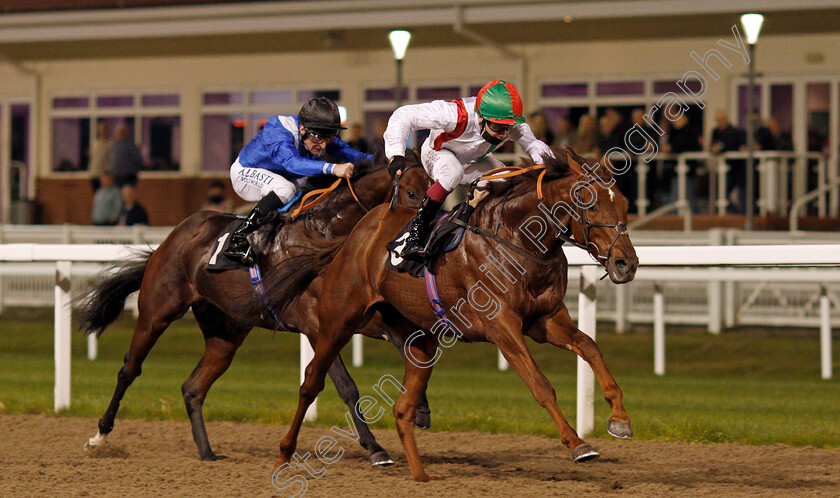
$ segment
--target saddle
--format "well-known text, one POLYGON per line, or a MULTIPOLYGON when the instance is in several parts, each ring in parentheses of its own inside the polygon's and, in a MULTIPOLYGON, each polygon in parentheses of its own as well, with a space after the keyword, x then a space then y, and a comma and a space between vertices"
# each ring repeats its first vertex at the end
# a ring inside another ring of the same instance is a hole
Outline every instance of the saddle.
POLYGON ((405 241, 409 234, 410 219, 392 241, 385 245, 390 257, 387 261, 388 267, 400 273, 408 273, 414 277, 422 277, 426 269, 433 274, 436 261, 439 255, 452 251, 461 243, 465 230, 465 225, 468 221, 474 209, 465 200, 451 211, 440 212, 435 218, 433 228, 426 245, 432 256, 424 261, 413 261, 402 258, 399 254, 405 246, 405 241), (452 220, 459 220, 464 224, 457 224, 452 220))
MULTIPOLYGON (((249 271, 251 268, 243 264, 239 261, 234 261, 223 255, 230 243, 231 234, 245 221, 245 216, 237 216, 234 220, 223 229, 215 241, 207 267, 207 271, 215 272, 219 272, 231 270, 240 270, 249 271)), ((291 200, 275 212, 268 215, 261 223, 267 225, 283 223, 286 218, 286 214, 297 201, 301 198, 302 194, 298 191, 291 200)), ((260 237, 260 233, 266 231, 262 226, 253 234, 252 241, 252 245, 257 261, 261 254, 260 248, 261 244, 257 242, 257 239, 261 240, 266 237, 260 237)))

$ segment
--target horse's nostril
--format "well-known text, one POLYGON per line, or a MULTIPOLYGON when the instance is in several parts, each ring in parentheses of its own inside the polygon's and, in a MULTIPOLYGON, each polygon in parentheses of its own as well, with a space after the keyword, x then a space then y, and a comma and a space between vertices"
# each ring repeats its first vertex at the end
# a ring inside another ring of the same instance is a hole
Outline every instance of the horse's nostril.
POLYGON ((628 266, 628 262, 624 259, 616 259, 614 263, 617 269, 623 271, 627 270, 628 266))

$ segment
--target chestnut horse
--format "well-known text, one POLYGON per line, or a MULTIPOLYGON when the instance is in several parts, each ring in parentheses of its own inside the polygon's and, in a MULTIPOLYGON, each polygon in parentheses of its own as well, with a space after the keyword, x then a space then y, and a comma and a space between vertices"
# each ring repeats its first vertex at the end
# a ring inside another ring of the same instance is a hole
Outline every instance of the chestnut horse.
MULTIPOLYGON (((102 333, 119 315, 129 294, 138 290, 139 317, 110 405, 100 420, 98 434, 87 443, 89 447, 100 445, 112 430, 119 405, 127 389, 140 373, 143 361, 166 328, 191 308, 204 337, 205 351, 197 366, 182 386, 182 392, 201 460, 215 460, 223 457, 214 453, 209 443, 202 412, 203 403, 211 386, 229 367, 237 350, 253 327, 302 331, 314 342, 314 333, 317 328, 317 294, 321 287, 311 284, 297 306, 288 308, 277 317, 285 323, 279 323, 261 296, 256 296, 246 271, 209 272, 205 269, 216 241, 223 229, 234 219, 233 215, 204 211, 190 216, 177 226, 155 251, 144 254, 140 259, 118 263, 119 272, 94 285, 82 299, 79 312, 81 327, 89 333, 102 333)), ((270 278, 274 267, 282 260, 291 257, 311 240, 347 234, 369 208, 388 201, 395 190, 383 162, 359 164, 353 186, 355 194, 344 183, 321 202, 293 219, 280 215, 280 229, 262 229, 252 236, 254 243, 266 248, 260 265, 266 278, 270 278)), ((338 356, 330 369, 330 375, 341 397, 351 410, 359 436, 359 443, 369 451, 372 465, 392 464, 391 459, 353 409, 360 395, 355 384, 338 356)), ((398 201, 404 206, 416 207, 431 182, 422 167, 411 167, 402 178, 398 201)), ((379 339, 389 336, 381 321, 369 325, 363 333, 379 339)))
MULTIPOLYGON (((312 271, 322 270, 324 291, 320 294, 320 323, 313 361, 307 366, 294 421, 280 444, 278 468, 292 459, 305 410, 324 386, 324 377, 329 367, 356 330, 364 326, 375 312, 399 317, 406 326, 397 329, 405 342, 406 364, 403 390, 393 407, 397 429, 415 482, 430 480, 422 467, 412 428, 418 400, 431 375, 439 345, 452 346, 453 336, 468 341, 489 341, 496 345, 555 423, 562 443, 571 449, 574 462, 597 458, 600 454, 581 439, 565 419, 556 402, 555 391, 530 354, 524 337, 573 351, 590 364, 611 408, 608 431, 617 438, 632 438, 629 416, 622 405, 622 393, 608 369, 596 342, 576 328, 563 302, 567 285, 567 262, 562 248, 565 241, 587 249, 605 269, 614 283, 632 281, 639 261, 626 231, 628 202, 608 174, 585 172, 581 164, 597 164, 565 149, 556 158, 546 158, 546 166, 538 183, 539 169, 490 186, 488 199, 479 205, 471 219, 480 235, 467 235, 456 249, 440 256, 435 269, 442 302, 464 327, 437 318, 430 309, 423 280, 393 271, 386 266, 386 243, 392 240, 415 212, 404 208, 392 212, 381 206, 368 213, 344 240, 337 240, 309 253, 312 271), (556 226, 555 236, 538 237, 531 223, 556 226), (539 206, 544 193, 545 200, 553 204, 548 224, 539 206), (491 309, 490 300, 499 303, 491 309)), ((274 276, 288 279, 287 288, 294 289, 294 270, 281 267, 274 276)), ((275 302, 295 302, 282 286, 276 289, 275 302)))

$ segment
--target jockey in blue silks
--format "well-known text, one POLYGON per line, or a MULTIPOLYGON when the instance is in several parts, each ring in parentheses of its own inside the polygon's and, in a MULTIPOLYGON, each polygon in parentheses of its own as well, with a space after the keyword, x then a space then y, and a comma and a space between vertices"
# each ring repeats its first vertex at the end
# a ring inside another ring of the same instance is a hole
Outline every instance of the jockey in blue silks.
POLYGON ((373 156, 356 151, 337 136, 342 127, 337 105, 330 99, 319 97, 305 103, 297 116, 276 116, 270 119, 263 128, 242 150, 229 171, 234 191, 245 201, 259 201, 245 221, 233 234, 225 255, 249 266, 253 265, 253 258, 247 236, 258 228, 260 219, 290 201, 309 176, 329 174, 348 179, 352 177, 354 165, 365 160, 372 160, 373 156), (319 159, 325 154, 346 162, 332 163, 319 159))

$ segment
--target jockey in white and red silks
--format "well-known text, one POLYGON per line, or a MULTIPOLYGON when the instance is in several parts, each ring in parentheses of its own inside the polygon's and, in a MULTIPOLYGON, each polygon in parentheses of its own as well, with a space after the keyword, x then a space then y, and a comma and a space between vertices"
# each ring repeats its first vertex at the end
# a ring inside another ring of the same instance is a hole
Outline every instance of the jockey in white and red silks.
POLYGON ((540 163, 544 155, 553 155, 548 145, 537 139, 523 118, 523 105, 517 89, 511 83, 495 80, 486 84, 475 97, 462 98, 448 102, 439 100, 428 103, 404 106, 397 109, 391 117, 384 135, 386 156, 390 159, 389 170, 394 177, 405 169, 405 144, 411 133, 417 130, 429 129, 431 133, 421 146, 421 160, 425 169, 435 182, 427 191, 417 215, 411 223, 409 236, 400 257, 412 260, 422 260, 430 256, 424 247, 431 223, 449 193, 460 184, 468 185, 490 170, 505 166, 491 154, 509 139, 518 143, 534 161, 540 163))

